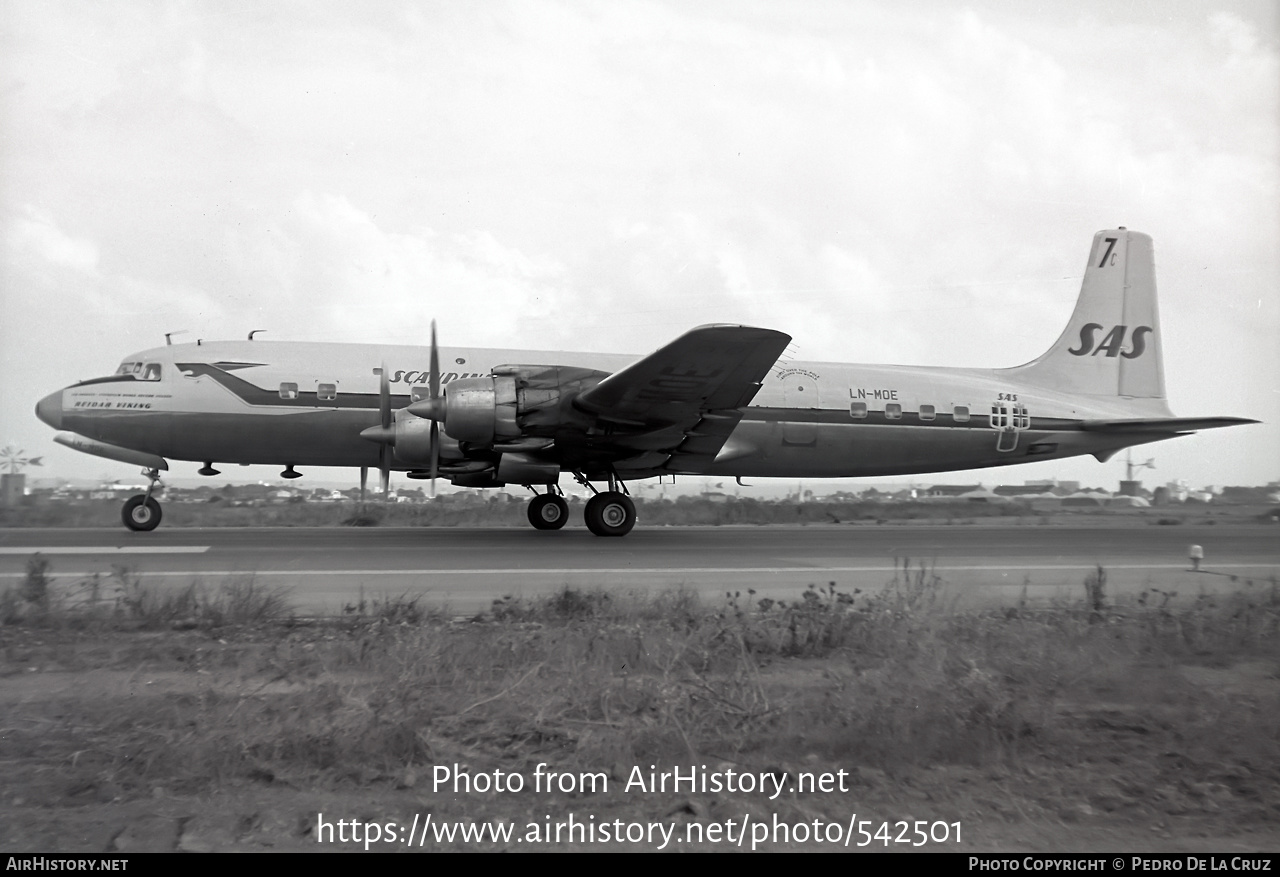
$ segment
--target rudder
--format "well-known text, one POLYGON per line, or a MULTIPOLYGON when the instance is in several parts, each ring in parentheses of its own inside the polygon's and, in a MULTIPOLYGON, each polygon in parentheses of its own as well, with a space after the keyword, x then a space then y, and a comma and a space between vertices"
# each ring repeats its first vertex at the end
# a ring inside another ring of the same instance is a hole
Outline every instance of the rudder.
POLYGON ((1065 331, 1046 353, 1029 363, 1006 371, 1017 379, 1067 393, 1100 396, 1165 399, 1165 393, 1152 242, 1151 236, 1121 228, 1095 234, 1078 301, 1065 331))

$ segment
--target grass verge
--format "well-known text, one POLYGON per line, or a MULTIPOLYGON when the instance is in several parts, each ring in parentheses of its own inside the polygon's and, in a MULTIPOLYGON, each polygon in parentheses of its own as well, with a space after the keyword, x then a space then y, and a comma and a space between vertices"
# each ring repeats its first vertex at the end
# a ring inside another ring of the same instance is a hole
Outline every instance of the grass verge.
POLYGON ((1081 605, 1044 610, 958 611, 932 571, 904 564, 884 588, 872 594, 812 586, 790 601, 759 599, 748 589, 709 606, 690 591, 563 590, 542 599, 502 598, 484 614, 460 623, 410 597, 354 600, 340 618, 305 621, 290 616, 286 596, 246 580, 160 592, 120 569, 63 594, 50 587, 47 563, 36 557, 23 584, 3 594, 4 674, 90 666, 104 672, 171 674, 168 685, 138 698, 85 690, 66 700, 51 699, 33 725, 16 724, 8 743, 32 759, 53 758, 58 770, 127 795, 144 795, 156 784, 197 791, 231 782, 303 777, 331 780, 403 777, 444 762, 522 768, 537 761, 623 776, 634 765, 723 762, 789 770, 814 761, 892 770, 953 765, 1018 765, 1034 759, 1099 757, 1078 734, 1082 722, 1100 733, 1116 724, 1175 734, 1182 750, 1212 762, 1280 763, 1280 698, 1241 698, 1229 685, 1207 690, 1189 682, 1184 667, 1228 668, 1245 661, 1277 667, 1280 600, 1275 583, 1267 590, 1181 603, 1156 590, 1130 606, 1105 607, 1097 571, 1081 605), (176 628, 161 641, 148 632, 176 628))

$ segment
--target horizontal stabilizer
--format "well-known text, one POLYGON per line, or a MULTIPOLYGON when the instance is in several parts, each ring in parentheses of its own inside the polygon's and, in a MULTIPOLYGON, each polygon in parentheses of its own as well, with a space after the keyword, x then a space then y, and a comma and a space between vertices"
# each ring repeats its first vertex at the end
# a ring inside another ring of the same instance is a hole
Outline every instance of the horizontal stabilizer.
POLYGON ((1081 430, 1122 435, 1180 434, 1207 429, 1250 424, 1260 422, 1252 419, 1230 417, 1212 417, 1208 418, 1158 418, 1084 421, 1081 425, 1081 430))

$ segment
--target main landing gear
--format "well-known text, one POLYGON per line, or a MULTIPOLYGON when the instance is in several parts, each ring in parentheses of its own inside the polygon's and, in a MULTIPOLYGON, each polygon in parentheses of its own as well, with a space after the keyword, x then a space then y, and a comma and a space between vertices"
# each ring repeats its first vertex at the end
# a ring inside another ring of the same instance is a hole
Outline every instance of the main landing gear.
POLYGON ((527 511, 529 520, 533 527, 540 530, 558 530, 565 526, 568 520, 569 514, 568 504, 563 497, 554 491, 559 489, 552 486, 548 493, 536 495, 530 502, 527 511))
POLYGON ((634 503, 626 493, 625 485, 611 469, 608 476, 608 491, 598 492, 580 472, 574 472, 575 479, 594 493, 584 508, 584 516, 587 527, 594 535, 602 537, 621 537, 630 532, 636 523, 636 511, 634 503))
POLYGON ((136 531, 152 531, 159 525, 162 516, 160 503, 151 496, 159 480, 159 471, 153 468, 144 470, 143 474, 150 480, 146 493, 133 496, 124 503, 122 510, 122 522, 130 529, 136 531))
POLYGON ((589 499, 584 510, 585 521, 588 528, 594 535, 604 537, 620 537, 630 532, 636 521, 636 511, 634 503, 625 493, 611 490, 599 493, 589 499))
MULTIPOLYGON (((631 532, 636 522, 636 511, 634 503, 625 492, 625 485, 611 473, 609 480, 609 490, 599 493, 580 473, 575 473, 576 480, 593 491, 594 495, 587 502, 584 511, 585 524, 594 535, 604 537, 619 537, 631 532)), ((528 517, 531 524, 538 530, 558 530, 568 522, 568 505, 555 485, 550 485, 546 493, 535 495, 528 507, 528 517)))

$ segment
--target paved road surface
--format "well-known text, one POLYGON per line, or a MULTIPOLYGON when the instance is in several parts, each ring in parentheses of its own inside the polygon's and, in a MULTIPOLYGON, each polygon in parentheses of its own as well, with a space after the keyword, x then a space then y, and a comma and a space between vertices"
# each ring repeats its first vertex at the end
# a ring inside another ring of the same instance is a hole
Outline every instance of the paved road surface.
POLYGON ((1099 563, 1107 569, 1109 595, 1135 594, 1150 586, 1194 596, 1204 590, 1271 587, 1270 580, 1280 576, 1280 528, 1255 523, 1165 527, 1124 523, 1043 526, 995 521, 971 526, 867 525, 863 526, 639 528, 624 539, 599 539, 578 528, 548 534, 526 529, 372 528, 161 529, 151 533, 131 533, 121 529, 14 529, 0 531, 0 587, 20 580, 30 555, 38 551, 50 558, 52 576, 66 586, 121 564, 156 586, 182 586, 197 578, 208 585, 246 574, 265 584, 289 587, 300 612, 332 612, 361 595, 419 594, 459 612, 475 611, 503 594, 535 595, 565 586, 656 589, 684 585, 715 601, 727 590, 755 589, 761 595, 794 600, 809 583, 836 582, 839 589, 880 588, 908 558, 913 567, 928 564, 963 600, 1014 602, 1025 592, 1033 600, 1082 600, 1082 580, 1099 563), (1205 573, 1188 572, 1188 545, 1203 545, 1205 573))

